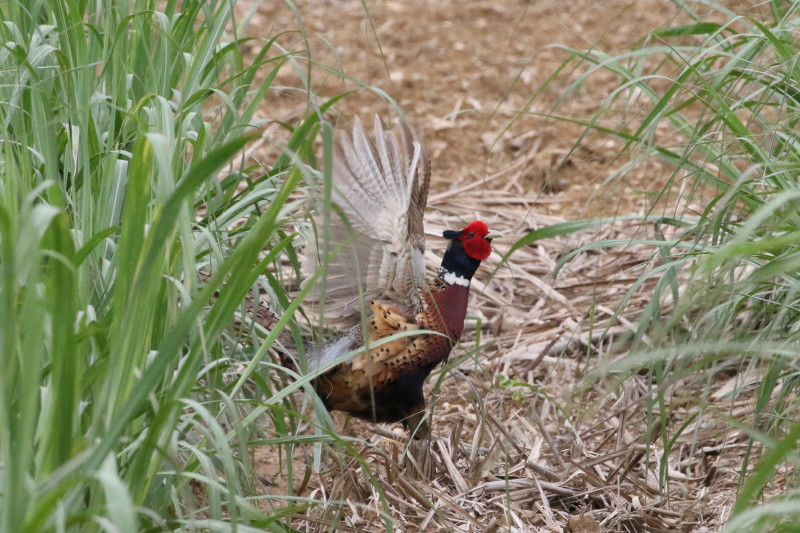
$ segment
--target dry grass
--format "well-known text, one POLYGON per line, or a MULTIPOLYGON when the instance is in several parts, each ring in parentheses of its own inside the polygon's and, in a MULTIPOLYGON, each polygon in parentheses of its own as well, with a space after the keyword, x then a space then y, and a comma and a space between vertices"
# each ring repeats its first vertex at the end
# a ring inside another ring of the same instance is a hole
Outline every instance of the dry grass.
MULTIPOLYGON (((376 475, 395 527, 403 531, 487 531, 514 528, 518 531, 711 531, 723 524, 734 500, 742 454, 747 450, 747 436, 731 429, 726 417, 747 418, 747 403, 731 405, 727 395, 743 378, 733 377, 712 387, 699 418, 700 397, 709 391, 705 382, 686 377, 679 396, 669 397, 671 419, 663 421, 649 405, 656 392, 644 376, 586 378, 624 354, 625 337, 635 328, 637 315, 652 295, 646 284, 630 298, 619 320, 612 320, 629 288, 646 266, 650 252, 636 246, 580 255, 554 280, 550 275, 559 257, 584 243, 606 238, 627 239, 644 231, 635 224, 622 224, 570 237, 547 239, 519 251, 487 283, 487 276, 497 265, 505 247, 497 242, 498 253, 486 261, 473 284, 471 312, 481 318, 480 348, 476 344, 475 320, 451 360, 463 359, 446 373, 433 403, 434 438, 428 443, 409 443, 400 428, 350 421, 343 434, 364 440, 357 449, 369 468, 352 459, 343 467, 333 460, 315 473, 300 495, 327 502, 296 516, 295 527, 303 531, 343 530, 384 531, 382 498, 369 478, 376 475), (674 439, 666 456, 664 436, 674 439)), ((432 196, 426 228, 432 235, 463 222, 450 212, 480 216, 492 226, 514 236, 560 219, 531 215, 530 208, 500 188, 489 195, 477 188, 432 196)), ((258 472, 278 485, 268 491, 276 495, 288 481, 276 466, 275 451, 259 449, 256 460, 258 472)), ((295 457, 296 490, 301 487, 303 456, 312 450, 299 448, 295 457)), ((434 265, 442 240, 430 238, 429 264, 434 265)), ((428 389, 433 395, 437 377, 429 379, 428 389)))

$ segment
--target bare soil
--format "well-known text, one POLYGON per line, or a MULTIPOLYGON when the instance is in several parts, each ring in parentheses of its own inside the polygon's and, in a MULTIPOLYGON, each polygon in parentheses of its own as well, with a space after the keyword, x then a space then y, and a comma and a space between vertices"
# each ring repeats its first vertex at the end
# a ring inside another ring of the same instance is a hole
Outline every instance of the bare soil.
MULTIPOLYGON (((282 69, 262 107, 263 118, 290 121, 310 112, 305 86, 322 101, 351 89, 355 92, 334 106, 345 125, 353 114, 392 116, 395 110, 377 92, 388 94, 422 135, 431 152, 434 174, 427 219, 430 264, 437 264, 441 231, 478 217, 509 236, 480 272, 472 290, 471 321, 448 371, 429 380, 435 437, 428 444, 408 443, 399 427, 377 426, 337 417, 344 434, 363 439, 357 448, 380 483, 371 483, 365 464, 324 458, 319 469, 310 471, 311 447, 297 452, 292 480, 276 450, 264 446, 254 450, 254 466, 277 505, 290 488, 323 503, 296 514, 293 526, 300 530, 385 531, 385 512, 399 531, 710 531, 724 523, 734 500, 739 460, 748 440, 739 432, 729 430, 722 414, 689 420, 698 407, 690 398, 674 398, 674 419, 664 420, 648 401, 654 394, 645 375, 617 382, 612 375, 583 379, 621 352, 614 343, 636 328, 636 314, 648 301, 651 285, 626 295, 652 251, 632 246, 581 254, 553 279, 557 260, 580 245, 605 238, 626 239, 652 231, 633 224, 616 224, 569 237, 546 239, 521 249, 495 272, 501 254, 526 232, 564 220, 642 213, 653 207, 651 196, 670 177, 671 169, 651 161, 610 179, 630 156, 620 156, 621 144, 611 136, 584 135, 584 126, 543 116, 550 113, 590 121, 619 83, 611 74, 597 73, 589 83, 574 86, 587 64, 567 62, 571 50, 601 49, 613 55, 631 49, 656 27, 685 22, 670 1, 440 0, 366 2, 355 0, 297 1, 295 11, 282 2, 253 3, 239 0, 238 14, 252 17, 250 33, 258 38, 283 33, 276 42, 296 58, 282 69), (687 424, 666 453, 662 431, 674 437, 682 424, 687 424), (625 298, 630 298, 621 322, 613 316, 625 298), (355 81, 346 81, 322 65, 331 65, 355 81)), ((708 403, 726 416, 750 416, 726 399, 732 383, 719 383, 708 403)), ((633 98, 608 125, 622 128, 636 123, 638 105, 633 98)), ((267 126, 260 154, 268 161, 271 136, 280 136, 280 126, 267 126)))

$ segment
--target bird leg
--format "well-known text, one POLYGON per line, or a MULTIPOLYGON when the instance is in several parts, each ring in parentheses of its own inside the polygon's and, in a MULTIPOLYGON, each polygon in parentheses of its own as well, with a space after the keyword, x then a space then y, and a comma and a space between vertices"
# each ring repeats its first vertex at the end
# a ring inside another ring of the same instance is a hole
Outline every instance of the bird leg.
POLYGON ((428 421, 427 412, 423 403, 414 408, 413 412, 409 413, 403 421, 404 426, 414 438, 420 440, 429 438, 431 433, 430 425, 428 421))

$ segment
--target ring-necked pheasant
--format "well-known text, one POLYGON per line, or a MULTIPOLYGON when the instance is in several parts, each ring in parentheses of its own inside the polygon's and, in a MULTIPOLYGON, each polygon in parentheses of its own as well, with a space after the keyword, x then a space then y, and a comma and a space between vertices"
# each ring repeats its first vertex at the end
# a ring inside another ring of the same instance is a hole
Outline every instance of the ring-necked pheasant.
POLYGON ((310 274, 325 263, 326 251, 342 248, 327 261, 327 275, 309 301, 324 311, 325 325, 351 328, 347 332, 319 347, 306 348, 308 371, 317 371, 359 347, 366 346, 359 354, 330 368, 312 382, 327 409, 344 411, 353 416, 377 422, 402 422, 419 437, 429 435, 429 427, 424 418, 425 403, 422 390, 424 381, 436 366, 446 361, 464 326, 470 281, 482 261, 490 255, 492 238, 499 235, 478 220, 458 231, 445 231, 442 236, 450 241, 437 274, 430 282, 425 281, 423 216, 429 184, 430 164, 426 148, 409 128, 401 124, 398 135, 386 129, 377 115, 371 139, 356 117, 351 135, 339 135, 334 156, 332 200, 343 216, 331 213, 327 229, 320 215, 314 220, 318 238, 308 251, 303 269, 310 274), (421 331, 386 342, 379 342, 395 333, 421 331))

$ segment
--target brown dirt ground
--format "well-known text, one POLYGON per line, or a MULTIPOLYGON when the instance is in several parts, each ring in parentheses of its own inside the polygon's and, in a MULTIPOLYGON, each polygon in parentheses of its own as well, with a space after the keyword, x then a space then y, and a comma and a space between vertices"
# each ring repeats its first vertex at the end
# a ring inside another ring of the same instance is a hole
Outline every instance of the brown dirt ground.
MULTIPOLYGON (((322 100, 358 87, 317 65, 332 65, 353 78, 391 96, 422 135, 433 156, 434 192, 484 180, 502 171, 501 179, 514 193, 537 202, 537 212, 571 217, 643 210, 645 203, 644 191, 656 189, 666 171, 658 166, 641 167, 637 173, 611 183, 605 181, 612 169, 619 167, 620 142, 591 134, 577 143, 584 128, 537 115, 549 112, 570 83, 581 73, 572 62, 554 83, 545 83, 570 55, 560 45, 577 49, 599 48, 613 53, 623 51, 644 37, 648 30, 675 19, 678 10, 667 1, 560 2, 552 0, 532 2, 509 0, 495 2, 441 1, 368 3, 369 19, 360 1, 297 2, 305 33, 289 33, 277 41, 288 51, 297 54, 297 64, 285 66, 274 83, 286 90, 270 92, 263 108, 266 118, 291 119, 310 112, 305 94, 290 89, 299 85, 296 68, 307 69, 306 52, 314 63, 306 83, 322 100)), ((559 107, 559 114, 590 119, 615 87, 615 77, 601 72, 559 107)), ((261 5, 252 16, 252 28, 263 28, 266 36, 298 25, 293 13, 279 1, 261 5)), ((389 106, 371 91, 362 88, 335 108, 346 121, 351 115, 389 114, 389 106)), ((635 103, 628 117, 620 116, 617 127, 635 118, 635 103)), ((484 188, 497 188, 497 183, 485 183, 484 188)))
MULTIPOLYGON (((648 300, 648 286, 634 294, 620 323, 611 318, 632 282, 640 275, 649 251, 635 247, 583 254, 554 281, 552 271, 560 256, 584 243, 606 238, 628 238, 647 229, 621 224, 566 238, 547 239, 521 250, 489 280, 498 258, 490 259, 473 286, 472 310, 483 322, 482 349, 447 373, 433 406, 436 437, 428 448, 407 444, 401 430, 349 421, 343 432, 364 439, 358 447, 382 485, 388 510, 360 464, 324 462, 320 471, 309 472, 300 450, 294 460, 294 489, 322 503, 296 515, 293 526, 302 531, 340 530, 384 531, 382 512, 387 511, 400 531, 709 531, 724 523, 735 497, 739 452, 747 441, 713 415, 691 422, 666 456, 657 425, 648 425, 645 406, 652 393, 643 375, 618 383, 609 377, 584 387, 581 377, 620 351, 610 349, 614 340, 635 326, 636 313, 648 300), (412 459, 431 461, 423 476, 416 472, 412 459)), ((473 2, 464 0, 440 0, 367 2, 368 14, 360 0, 297 1, 295 14, 284 2, 239 2, 239 15, 252 15, 250 34, 263 37, 302 26, 305 31, 285 33, 277 41, 299 59, 282 69, 262 108, 264 118, 290 121, 310 111, 305 93, 293 89, 304 83, 322 100, 358 86, 319 66, 330 65, 392 97, 424 137, 433 158, 433 181, 426 229, 432 235, 476 216, 508 234, 507 246, 529 231, 564 219, 644 213, 651 206, 647 192, 659 189, 672 170, 650 161, 613 180, 607 178, 624 163, 618 140, 593 134, 581 137, 582 127, 544 117, 582 71, 572 62, 548 83, 570 54, 556 44, 579 49, 598 48, 613 54, 631 49, 651 28, 683 22, 673 4, 665 0, 557 1, 553 0, 473 2), (308 71, 305 53, 316 62, 308 71)), ((601 72, 559 105, 558 114, 588 119, 601 107, 618 80, 601 72)), ((285 464, 271 447, 254 449, 254 464, 276 506, 289 487, 285 464)), ((387 102, 363 87, 335 106, 338 116, 391 114, 387 102)), ((736 380, 715 387, 709 410, 736 416, 747 416, 726 398, 736 380)), ((672 434, 695 410, 688 399, 674 398, 676 419, 667 421, 672 434)), ((638 104, 631 100, 609 124, 619 127, 636 121, 638 104)), ((477 351, 476 321, 472 321, 456 356, 477 351)), ((254 154, 268 160, 271 135, 280 136, 280 127, 266 127, 264 145, 254 154)), ((435 263, 438 242, 431 238, 430 260, 435 263)))

